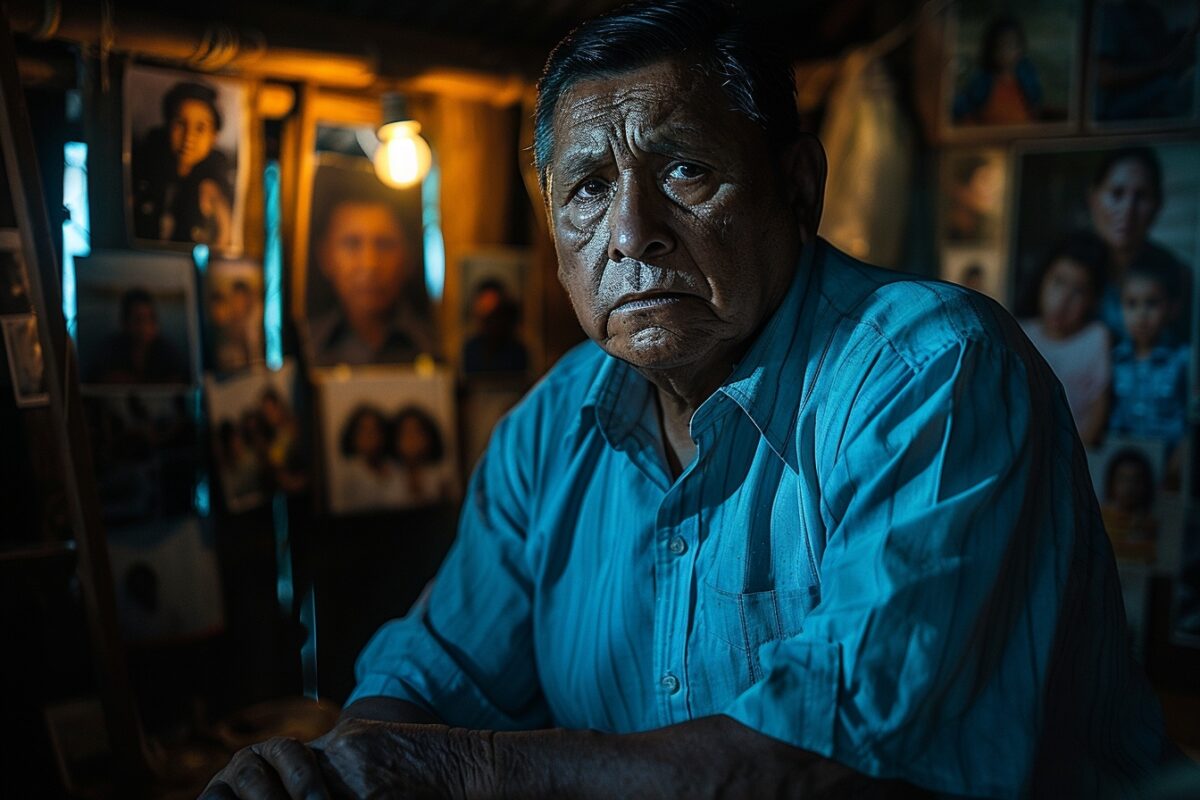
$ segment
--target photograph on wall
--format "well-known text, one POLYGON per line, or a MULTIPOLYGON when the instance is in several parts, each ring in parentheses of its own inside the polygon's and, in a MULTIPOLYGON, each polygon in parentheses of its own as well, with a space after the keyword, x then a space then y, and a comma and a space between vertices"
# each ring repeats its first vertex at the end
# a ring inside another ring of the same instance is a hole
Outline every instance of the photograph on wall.
POLYGON ((30 298, 28 279, 24 262, 20 252, 15 250, 0 250, 0 316, 29 314, 33 311, 30 298))
POLYGON ((336 513, 388 510, 427 505, 452 499, 458 495, 453 379, 448 370, 438 370, 425 375, 404 371, 370 374, 355 374, 343 380, 333 379, 321 383, 321 412, 330 510, 336 513))
POLYGON ((303 462, 299 452, 300 442, 298 419, 295 412, 295 363, 288 361, 277 372, 263 368, 219 382, 213 375, 206 376, 205 386, 210 435, 217 479, 226 508, 236 513, 261 505, 275 489, 288 484, 290 473, 304 471, 303 462))
POLYGON ((422 354, 438 354, 436 328, 425 282, 420 188, 398 190, 382 185, 366 157, 357 159, 335 154, 322 154, 314 175, 307 256, 305 311, 301 326, 307 333, 307 349, 315 366, 412 363, 422 354))
POLYGON ((1186 435, 1195 264, 1200 243, 1200 144, 1180 139, 1150 143, 1087 140, 1019 151, 1011 252, 1014 277, 1013 312, 1063 384, 1083 440, 1094 447, 1112 435, 1160 441, 1167 451, 1165 484, 1178 487, 1186 435))
POLYGON ((1163 485, 1164 473, 1164 446, 1158 441, 1118 437, 1110 437, 1103 446, 1089 450, 1088 459, 1094 490, 1099 501, 1103 520, 1118 561, 1155 564, 1159 554, 1158 547, 1164 522, 1164 507, 1169 504, 1163 485))
POLYGON ((45 373, 45 365, 36 316, 30 314, 23 316, 0 319, 9 371, 17 407, 34 407, 48 404, 49 397, 45 373))
POLYGON ((247 260, 212 259, 204 270, 203 309, 205 326, 206 366, 219 373, 231 373, 241 371, 264 362, 264 319, 263 270, 260 263, 247 260))
POLYGON ((999 148, 975 148, 964 150, 950 150, 941 157, 939 178, 940 238, 943 244, 955 246, 990 247, 998 251, 1003 238, 1002 227, 1008 179, 1006 150, 999 148))
POLYGON ((460 261, 460 280, 462 307, 460 316, 463 333, 461 368, 467 374, 525 373, 529 369, 530 359, 529 349, 522 327, 526 277, 529 269, 529 251, 516 249, 491 249, 465 254, 460 261))
POLYGON ((945 118, 951 131, 1008 128, 1020 128, 1066 122, 1078 118, 1075 107, 1081 58, 1082 0, 985 0, 972 3, 958 3, 949 15, 948 58, 945 98, 946 106, 945 118))
POLYGON ((462 395, 460 413, 463 441, 462 452, 467 474, 472 470, 486 449, 496 424, 523 398, 529 386, 523 378, 503 376, 481 376, 467 379, 462 395))
POLYGON ((198 461, 198 392, 188 388, 178 390, 131 387, 86 387, 83 397, 101 506, 106 521, 120 523, 188 514, 193 508, 198 461))
POLYGON ((187 248, 204 243, 218 253, 235 254, 241 251, 244 210, 249 177, 247 137, 249 119, 246 88, 240 82, 226 78, 131 64, 125 74, 124 94, 129 202, 133 238, 140 244, 155 243, 187 248))
POLYGON ((1093 7, 1092 34, 1089 53, 1089 118, 1099 126, 1150 127, 1177 124, 1196 118, 1199 110, 1197 96, 1200 91, 1200 75, 1197 70, 1198 40, 1200 33, 1200 6, 1193 0, 1097 0, 1093 7))
POLYGON ((130 384, 137 385, 196 384, 198 377, 198 323, 196 311, 194 269, 190 255, 125 251, 98 251, 76 260, 77 304, 76 330, 81 379, 84 384, 130 384))
POLYGON ((957 247, 942 247, 940 278, 982 293, 1003 304, 1007 299, 1006 295, 1007 283, 1005 271, 1005 263, 999 248, 957 247))
POLYGON ((107 533, 119 628, 125 642, 164 643, 213 635, 222 631, 224 620, 221 587, 215 550, 209 537, 204 536, 201 520, 193 516, 110 528, 107 533))

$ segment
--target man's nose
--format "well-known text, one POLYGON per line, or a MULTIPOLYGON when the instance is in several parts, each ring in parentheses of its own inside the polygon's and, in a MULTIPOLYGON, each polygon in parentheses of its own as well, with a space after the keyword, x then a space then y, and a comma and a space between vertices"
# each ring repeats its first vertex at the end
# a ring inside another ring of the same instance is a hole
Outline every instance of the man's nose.
POLYGON ((642 261, 667 254, 674 249, 675 241, 666 220, 665 199, 652 187, 647 187, 635 175, 621 179, 610 213, 610 233, 608 253, 610 261, 620 261, 627 258, 642 261))

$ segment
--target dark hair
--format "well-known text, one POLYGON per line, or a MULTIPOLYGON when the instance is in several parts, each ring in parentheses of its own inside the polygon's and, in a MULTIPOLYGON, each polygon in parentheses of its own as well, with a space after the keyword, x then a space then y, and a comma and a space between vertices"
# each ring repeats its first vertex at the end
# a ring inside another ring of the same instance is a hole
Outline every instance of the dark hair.
POLYGON ((365 417, 373 416, 379 420, 386 453, 386 444, 390 438, 390 427, 383 411, 373 405, 364 403, 355 407, 343 425, 339 440, 339 450, 342 456, 349 458, 357 455, 356 446, 354 439, 358 426, 365 417))
POLYGON ((1107 466, 1105 474, 1105 496, 1107 500, 1113 496, 1113 485, 1116 475, 1117 469, 1124 464, 1135 464, 1141 467, 1140 473, 1142 496, 1144 500, 1144 508, 1149 509, 1153 504, 1155 489, 1152 464, 1142 451, 1132 447, 1125 447, 1112 456, 1107 466))
POLYGON ((1025 289, 1020 311, 1020 316, 1035 316, 1040 313, 1040 295, 1042 286, 1053 265, 1061 259, 1068 259, 1082 266, 1091 285, 1094 298, 1098 301, 1104 291, 1109 254, 1107 247, 1100 237, 1088 230, 1078 230, 1071 233, 1050 250, 1041 262, 1025 289))
POLYGON ((639 0, 580 24, 558 43, 549 56, 539 83, 534 130, 534 161, 543 190, 546 186, 547 171, 553 148, 553 123, 556 106, 562 94, 579 81, 618 75, 667 60, 680 60, 717 78, 733 109, 764 129, 771 150, 779 151, 797 136, 799 127, 792 67, 779 38, 738 12, 726 0, 639 0))
POLYGON ((145 289, 141 287, 134 287, 125 291, 122 295, 120 303, 120 318, 123 322, 127 320, 132 312, 133 308, 138 305, 144 305, 149 306, 153 311, 154 305, 154 301, 152 295, 145 289))
POLYGON ((423 463, 436 463, 444 458, 444 445, 441 432, 434 418, 424 409, 415 405, 409 405, 400 409, 393 418, 391 435, 392 445, 391 452, 394 457, 399 458, 400 454, 395 449, 395 440, 401 430, 403 422, 407 419, 414 419, 420 424, 429 444, 423 463))
POLYGON ((197 82, 181 82, 174 85, 164 96, 162 100, 162 112, 164 121, 169 123, 175 116, 183 103, 188 100, 193 100, 206 104, 213 117, 215 130, 219 131, 222 126, 222 118, 217 103, 218 93, 214 88, 206 84, 197 82))
POLYGON ((1003 35, 1010 32, 1016 33, 1021 42, 1022 49, 1026 49, 1026 37, 1023 27, 1018 19, 1010 15, 1002 15, 994 18, 989 24, 985 31, 980 56, 982 69, 986 72, 995 72, 999 66, 996 51, 1000 40, 1003 35))
POLYGON ((1142 252, 1128 265, 1120 281, 1122 288, 1131 278, 1139 278, 1156 282, 1168 300, 1172 302, 1180 301, 1182 292, 1182 282, 1178 267, 1171 261, 1169 256, 1144 248, 1142 252))
POLYGON ((1161 161, 1152 148, 1144 146, 1131 146, 1117 149, 1106 153, 1093 176, 1092 185, 1093 189, 1099 188, 1107 178, 1109 174, 1116 165, 1124 161, 1131 160, 1140 163, 1146 170, 1150 179, 1151 187, 1156 204, 1161 206, 1163 199, 1163 178, 1161 161))

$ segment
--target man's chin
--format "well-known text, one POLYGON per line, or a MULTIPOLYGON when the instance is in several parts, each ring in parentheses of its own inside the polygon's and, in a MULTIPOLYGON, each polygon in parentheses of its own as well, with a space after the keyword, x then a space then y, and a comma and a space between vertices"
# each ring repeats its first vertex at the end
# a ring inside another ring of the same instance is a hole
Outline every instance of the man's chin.
POLYGON ((640 369, 654 371, 673 370, 693 365, 700 366, 710 349, 710 342, 697 338, 682 336, 677 333, 658 328, 649 328, 637 332, 630 336, 613 337, 601 343, 606 352, 640 369))

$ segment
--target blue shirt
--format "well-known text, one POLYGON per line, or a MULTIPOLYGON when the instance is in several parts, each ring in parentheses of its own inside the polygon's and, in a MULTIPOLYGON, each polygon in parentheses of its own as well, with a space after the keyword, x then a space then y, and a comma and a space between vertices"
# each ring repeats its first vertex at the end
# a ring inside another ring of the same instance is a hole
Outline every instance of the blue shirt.
POLYGON ((1113 405, 1108 422, 1110 432, 1163 440, 1171 447, 1182 441, 1187 432, 1188 375, 1191 349, 1186 345, 1157 344, 1145 358, 1137 358, 1132 342, 1124 339, 1114 347, 1112 355, 1112 379, 1113 405))
POLYGON ((1028 788, 1078 797, 1106 785, 1126 792, 1163 751, 1161 719, 1143 678, 1130 660, 1116 570, 1069 410, 1056 380, 1004 311, 977 293, 868 267, 820 242, 807 248, 790 291, 728 381, 697 410, 690 425, 697 456, 674 481, 663 464, 650 384, 631 368, 588 343, 570 352, 500 424, 472 479, 457 541, 428 593, 405 618, 384 625, 360 656, 354 696, 390 695, 423 705, 451 724, 485 729, 580 728, 632 733, 718 713, 871 775, 899 777, 944 793, 1013 796, 1028 788))

